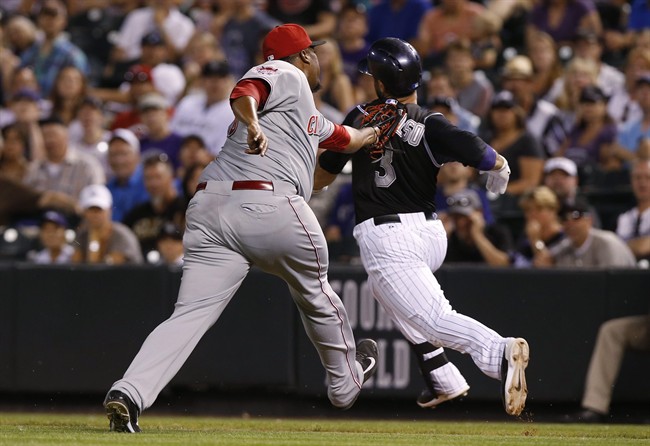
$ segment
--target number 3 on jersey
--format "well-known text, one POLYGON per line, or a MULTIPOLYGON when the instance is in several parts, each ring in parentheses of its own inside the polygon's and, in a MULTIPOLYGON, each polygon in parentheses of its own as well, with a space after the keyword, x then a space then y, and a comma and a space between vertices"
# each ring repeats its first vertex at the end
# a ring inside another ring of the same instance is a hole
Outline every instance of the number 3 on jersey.
MULTIPOLYGON (((396 173, 392 163, 394 151, 390 150, 386 150, 381 159, 379 165, 384 172, 375 171, 375 185, 378 187, 388 188, 396 179, 396 173)), ((425 128, 423 124, 410 119, 398 129, 397 134, 404 142, 411 146, 416 147, 419 145, 423 137, 425 128)))

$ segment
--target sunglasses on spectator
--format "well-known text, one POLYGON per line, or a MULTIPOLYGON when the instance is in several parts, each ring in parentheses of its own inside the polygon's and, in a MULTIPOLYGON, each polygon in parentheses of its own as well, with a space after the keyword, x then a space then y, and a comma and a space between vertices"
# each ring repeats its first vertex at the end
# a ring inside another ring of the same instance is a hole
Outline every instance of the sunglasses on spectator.
POLYGON ((456 198, 452 197, 448 197, 446 200, 447 205, 451 207, 452 206, 454 206, 467 207, 471 205, 471 202, 469 198, 465 197, 456 198))
POLYGON ((562 221, 573 221, 578 220, 584 216, 589 214, 589 212, 579 211, 575 211, 567 212, 561 215, 560 217, 562 221))
POLYGON ((51 17, 55 17, 59 15, 60 13, 58 9, 54 8, 45 7, 40 10, 39 15, 41 15, 51 17))
POLYGON ((124 77, 127 82, 146 82, 150 80, 150 77, 148 73, 142 71, 138 72, 130 72, 130 71, 125 73, 124 77))

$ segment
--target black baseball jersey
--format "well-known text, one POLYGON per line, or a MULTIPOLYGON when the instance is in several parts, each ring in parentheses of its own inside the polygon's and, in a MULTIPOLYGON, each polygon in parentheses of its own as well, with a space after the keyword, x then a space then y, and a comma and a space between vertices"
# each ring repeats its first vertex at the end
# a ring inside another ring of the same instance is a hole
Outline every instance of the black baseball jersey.
MULTIPOLYGON (((439 166, 448 161, 459 161, 466 165, 487 170, 493 168, 496 157, 495 151, 474 134, 459 129, 450 123, 439 113, 431 113, 415 104, 406 104, 407 120, 389 142, 393 150, 385 150, 383 157, 373 162, 366 151, 362 149, 352 155, 328 151, 322 154, 319 161, 322 168, 331 173, 339 173, 348 160, 352 157, 352 173, 356 220, 357 224, 372 217, 388 214, 422 212, 431 213, 435 212, 435 195, 439 166)), ((343 124, 358 128, 363 117, 362 108, 383 102, 378 100, 353 109, 347 116, 343 124)))

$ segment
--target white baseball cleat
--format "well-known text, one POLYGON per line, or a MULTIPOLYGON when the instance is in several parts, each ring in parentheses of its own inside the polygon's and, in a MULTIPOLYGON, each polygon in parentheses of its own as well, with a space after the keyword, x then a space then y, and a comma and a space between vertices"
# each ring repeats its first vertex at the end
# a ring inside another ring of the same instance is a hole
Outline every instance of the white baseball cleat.
POLYGON ((502 378, 502 395, 505 411, 510 415, 518 416, 523 411, 528 393, 525 374, 525 370, 529 362, 529 346, 526 340, 522 338, 514 338, 507 343, 505 349, 501 372, 502 378))
POLYGON ((463 397, 467 395, 470 388, 469 384, 462 387, 448 394, 444 394, 434 395, 427 387, 423 390, 417 400, 418 405, 423 408, 436 408, 440 404, 446 401, 452 400, 456 398, 463 397))

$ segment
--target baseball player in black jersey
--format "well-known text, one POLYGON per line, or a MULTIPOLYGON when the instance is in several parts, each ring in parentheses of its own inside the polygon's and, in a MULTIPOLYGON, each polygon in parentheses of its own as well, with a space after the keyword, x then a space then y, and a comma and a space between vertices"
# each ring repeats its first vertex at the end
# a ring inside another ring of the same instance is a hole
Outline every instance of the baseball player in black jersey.
POLYGON ((367 111, 391 98, 406 105, 407 117, 380 157, 365 151, 350 155, 322 151, 315 175, 315 189, 323 188, 331 182, 351 157, 353 166, 352 179, 356 218, 354 235, 359 245, 362 262, 368 275, 368 284, 374 295, 414 348, 428 388, 418 401, 423 406, 433 406, 467 391, 467 384, 456 368, 447 360, 441 347, 447 347, 470 355, 475 363, 486 375, 502 381, 502 398, 507 414, 519 415, 524 408, 527 392, 525 373, 529 357, 529 346, 523 338, 503 337, 478 321, 455 312, 446 298, 433 273, 442 264, 447 248, 447 237, 441 221, 436 218, 434 201, 438 169, 447 161, 458 161, 487 173, 486 189, 502 195, 507 185, 510 171, 507 161, 481 139, 452 125, 440 113, 430 113, 418 106, 416 92, 421 76, 420 56, 410 44, 395 38, 384 38, 373 43, 366 58, 360 65, 360 71, 373 76, 378 100, 352 109, 344 123, 359 128, 367 111))

